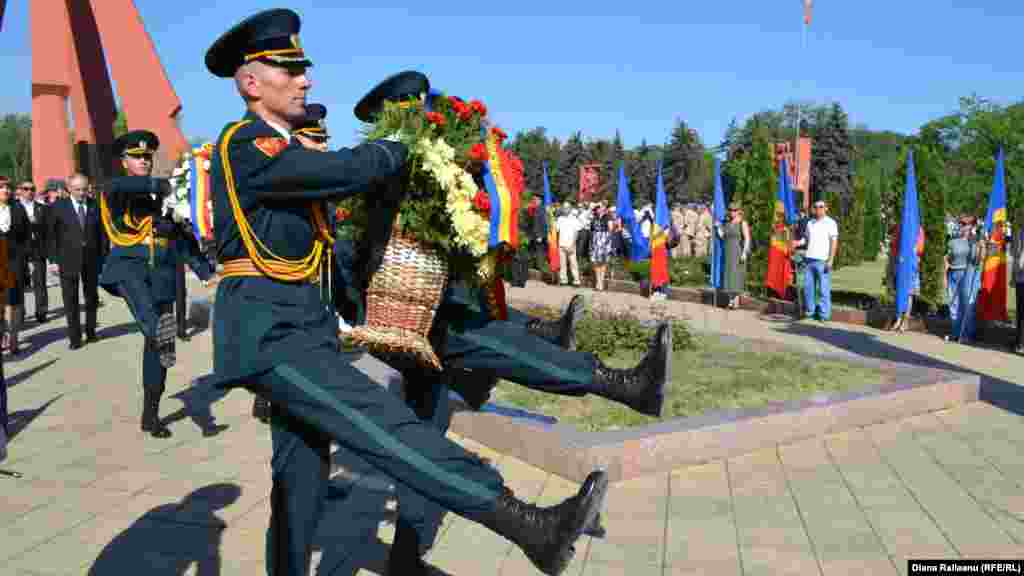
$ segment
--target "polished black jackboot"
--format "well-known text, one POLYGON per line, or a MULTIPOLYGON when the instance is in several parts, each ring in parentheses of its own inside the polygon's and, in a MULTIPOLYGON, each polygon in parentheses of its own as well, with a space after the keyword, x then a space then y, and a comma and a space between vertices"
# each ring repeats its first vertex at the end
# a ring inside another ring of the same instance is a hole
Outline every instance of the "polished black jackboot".
POLYGON ((607 473, 597 470, 589 475, 577 494, 557 505, 543 508, 520 501, 507 489, 498 499, 494 510, 485 515, 481 521, 483 525, 518 545, 537 568, 549 576, 559 576, 571 561, 575 552, 574 544, 589 526, 593 525, 603 504, 608 485, 607 473))
POLYGON ((153 437, 162 439, 171 437, 171 431, 159 420, 159 398, 147 391, 144 393, 143 408, 141 422, 141 430, 150 433, 153 437))
POLYGON ((497 377, 493 374, 483 371, 476 371, 455 367, 446 366, 443 375, 447 387, 458 394, 472 410, 478 411, 489 401, 490 395, 497 383, 497 377))
POLYGON ((645 357, 636 367, 629 369, 617 369, 608 367, 599 362, 594 374, 594 383, 601 396, 626 405, 643 414, 656 417, 661 415, 665 392, 665 387, 671 380, 672 332, 670 324, 664 322, 658 328, 650 349, 645 357))
POLYGON ((387 576, 429 576, 431 572, 428 566, 421 558, 419 535, 414 529, 399 519, 396 523, 395 536, 390 550, 387 576))
POLYGON ((269 424, 271 415, 270 402, 260 395, 254 395, 254 401, 252 411, 253 417, 265 424, 269 424))
POLYGON ((581 319, 585 308, 582 295, 576 295, 572 299, 562 316, 559 320, 532 319, 526 325, 528 332, 571 351, 576 349, 576 326, 581 319))

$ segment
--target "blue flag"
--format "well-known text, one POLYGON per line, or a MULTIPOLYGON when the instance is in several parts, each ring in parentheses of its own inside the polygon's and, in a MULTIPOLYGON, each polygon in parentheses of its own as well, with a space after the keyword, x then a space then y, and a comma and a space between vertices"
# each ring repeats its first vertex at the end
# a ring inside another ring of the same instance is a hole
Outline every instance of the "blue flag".
POLYGON ((549 207, 553 204, 548 173, 548 161, 543 161, 543 197, 541 209, 543 217, 540 218, 543 223, 543 231, 542 236, 546 238, 547 236, 547 219, 546 217, 549 207))
POLYGON ((711 263, 711 286, 718 290, 722 284, 724 260, 724 243, 715 230, 715 226, 725 221, 725 203, 721 177, 721 165, 720 160, 716 159, 714 172, 714 192, 712 214, 713 221, 712 228, 711 263))
POLYGON ((789 176, 788 168, 786 160, 782 158, 780 166, 780 184, 779 182, 780 195, 783 202, 785 214, 785 221, 787 225, 793 225, 796 221, 798 216, 791 182, 789 176))
POLYGON ((642 235, 640 225, 636 218, 632 204, 632 197, 624 169, 624 164, 620 164, 618 190, 616 205, 617 216, 622 220, 623 228, 630 236, 630 245, 627 249, 627 259, 634 261, 640 261, 650 259, 650 246, 646 238, 642 235))
POLYGON ((897 315, 903 315, 909 311, 910 297, 913 290, 914 277, 917 273, 918 265, 915 251, 920 227, 920 218, 913 155, 912 150, 908 150, 906 165, 906 185, 900 227, 899 250, 896 261, 895 278, 897 315))

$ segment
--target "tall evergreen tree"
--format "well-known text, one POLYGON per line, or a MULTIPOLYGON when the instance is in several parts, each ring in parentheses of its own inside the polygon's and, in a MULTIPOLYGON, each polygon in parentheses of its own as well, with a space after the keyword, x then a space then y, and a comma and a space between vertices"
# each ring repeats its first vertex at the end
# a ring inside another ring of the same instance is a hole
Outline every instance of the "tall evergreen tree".
POLYGON ((666 148, 663 163, 663 178, 667 197, 670 202, 679 202, 696 199, 691 196, 690 181, 695 176, 699 176, 698 171, 703 159, 703 151, 694 132, 681 120, 677 120, 672 131, 669 142, 666 148))
MULTIPOLYGON (((921 224, 925 234, 925 248, 920 264, 921 289, 920 298, 931 309, 935 309, 944 302, 943 276, 946 245, 945 212, 945 195, 942 180, 943 168, 941 156, 929 143, 924 142, 919 138, 912 138, 904 148, 897 171, 891 181, 892 193, 896 200, 893 212, 895 222, 898 228, 903 205, 906 176, 907 151, 912 147, 914 152, 915 173, 921 224)), ((888 290, 889 298, 894 300, 894 294, 888 290)))
POLYGON ((884 236, 881 207, 880 190, 879 192, 880 182, 877 176, 871 177, 863 176, 865 184, 864 225, 863 261, 873 262, 877 259, 884 236))
MULTIPOLYGON (((836 269, 846 266, 858 266, 863 260, 864 236, 864 219, 866 186, 865 179, 861 176, 854 178, 854 192, 852 198, 847 204, 846 210, 838 221, 840 242, 835 262, 836 269)), ((833 193, 833 200, 829 203, 841 200, 833 193)))
POLYGON ((557 195, 560 201, 576 201, 579 190, 579 179, 580 167, 587 162, 587 156, 581 132, 576 132, 570 136, 561 151, 560 157, 558 179, 559 183, 557 195))
POLYGON ((760 127, 754 129, 751 134, 751 143, 746 152, 728 161, 725 170, 729 175, 733 188, 728 201, 741 203, 752 234, 753 249, 746 268, 748 285, 762 285, 767 269, 767 256, 773 224, 776 195, 776 177, 769 133, 766 129, 760 127))
POLYGON ((851 170, 852 166, 852 148, 850 144, 847 116, 839 104, 833 104, 823 122, 815 131, 814 146, 811 163, 811 195, 814 200, 822 199, 827 201, 834 194, 840 201, 839 205, 832 206, 831 210, 841 218, 852 198, 851 170))

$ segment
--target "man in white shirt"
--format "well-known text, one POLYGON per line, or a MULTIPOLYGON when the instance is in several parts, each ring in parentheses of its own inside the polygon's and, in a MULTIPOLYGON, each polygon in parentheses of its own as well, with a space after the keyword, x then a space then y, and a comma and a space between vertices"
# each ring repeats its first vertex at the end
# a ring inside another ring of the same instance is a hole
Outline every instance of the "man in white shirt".
POLYGON ((821 321, 829 321, 831 312, 831 273, 838 246, 838 227, 836 221, 827 215, 827 207, 825 201, 817 200, 813 206, 814 216, 807 224, 805 237, 794 242, 795 247, 806 245, 805 261, 806 265, 804 293, 805 310, 806 316, 814 316, 821 321), (818 290, 817 298, 815 294, 816 286, 818 290))
MULTIPOLYGON (((35 304, 35 319, 41 324, 47 321, 48 300, 47 277, 48 238, 47 233, 50 226, 50 218, 47 205, 37 201, 35 197, 35 185, 30 181, 24 181, 19 187, 19 196, 29 221, 27 238, 26 265, 31 268, 26 273, 26 279, 31 282, 35 304)), ((21 310, 21 316, 25 315, 24 305, 21 310)))
POLYGON ((579 230, 581 226, 579 220, 564 210, 562 214, 556 221, 560 255, 560 260, 565 264, 559 267, 560 285, 568 285, 568 270, 570 267, 574 286, 580 286, 581 282, 579 276, 576 243, 579 230))

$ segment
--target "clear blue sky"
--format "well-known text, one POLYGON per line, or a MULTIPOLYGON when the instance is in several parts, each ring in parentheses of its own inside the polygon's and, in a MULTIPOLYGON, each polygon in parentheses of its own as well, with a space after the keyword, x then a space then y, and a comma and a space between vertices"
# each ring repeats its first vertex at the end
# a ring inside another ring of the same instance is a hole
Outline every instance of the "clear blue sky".
MULTIPOLYGON (((303 17, 302 42, 315 63, 312 99, 329 106, 328 123, 338 145, 353 142, 358 126, 350 111, 359 97, 377 81, 394 72, 409 68, 426 72, 436 87, 467 98, 483 98, 496 121, 511 133, 540 125, 561 139, 579 128, 585 136, 608 137, 620 128, 627 146, 665 142, 674 118, 682 118, 698 130, 706 143, 718 144, 729 121, 794 99, 841 102, 854 123, 909 133, 931 118, 956 109, 959 97, 973 92, 1006 103, 1024 98, 1024 61, 1020 41, 1024 25, 1024 2, 1017 0, 817 0, 805 50, 801 51, 801 0, 758 0, 595 2, 568 0, 524 0, 502 3, 292 0, 209 1, 134 0, 184 107, 183 126, 187 137, 215 137, 225 122, 240 116, 242 107, 229 81, 214 78, 204 69, 203 56, 210 43, 234 23, 261 9, 288 5, 303 17)), ((28 30, 28 0, 9 0, 0 39, 0 65, 6 80, 0 90, 0 112, 29 112, 31 57, 28 30)))

